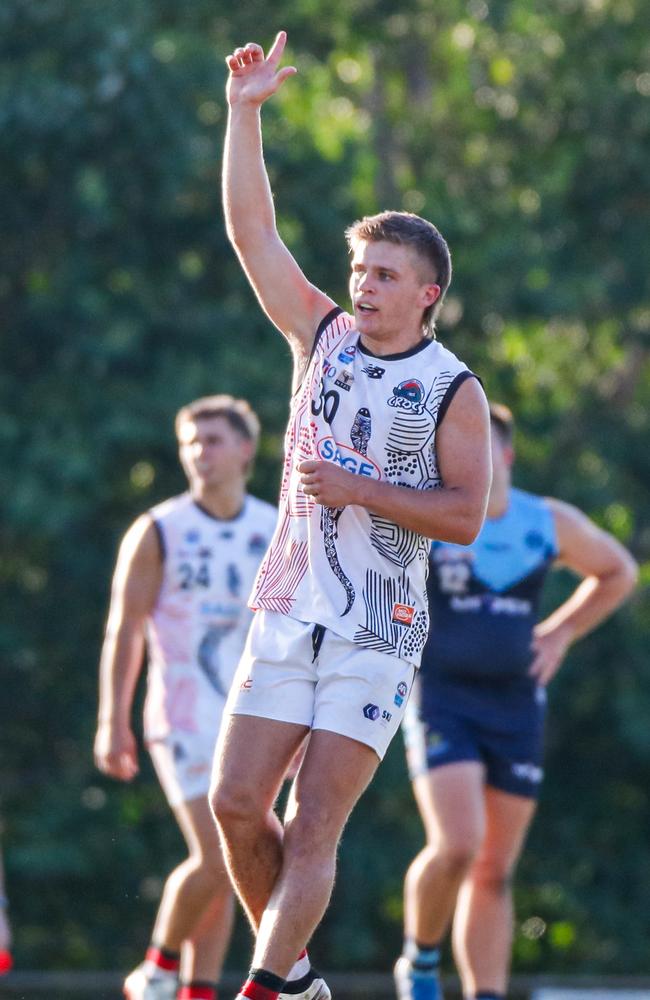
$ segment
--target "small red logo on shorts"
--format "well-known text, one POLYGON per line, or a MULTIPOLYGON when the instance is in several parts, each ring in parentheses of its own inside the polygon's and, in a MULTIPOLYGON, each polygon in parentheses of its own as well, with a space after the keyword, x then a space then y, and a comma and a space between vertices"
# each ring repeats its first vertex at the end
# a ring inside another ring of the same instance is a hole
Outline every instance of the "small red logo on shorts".
POLYGON ((392 616, 392 622, 401 625, 408 627, 412 625, 415 607, 404 604, 396 603, 393 605, 392 616))
POLYGON ((240 686, 240 690, 251 690, 253 682, 251 677, 249 676, 242 682, 240 686))

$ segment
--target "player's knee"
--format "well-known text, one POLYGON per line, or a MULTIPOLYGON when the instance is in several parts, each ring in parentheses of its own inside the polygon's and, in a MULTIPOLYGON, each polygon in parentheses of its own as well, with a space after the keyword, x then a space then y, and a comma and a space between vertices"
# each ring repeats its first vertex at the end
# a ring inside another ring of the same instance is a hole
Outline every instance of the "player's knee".
POLYGON ((450 874, 457 876, 464 875, 474 863, 480 847, 480 839, 468 833, 467 836, 443 842, 440 846, 437 853, 440 860, 450 874))
POLYGON ((494 896, 504 896, 509 894, 512 888, 513 874, 512 869, 496 859, 484 859, 475 864, 471 873, 472 882, 478 887, 494 896))
POLYGON ((211 810, 219 828, 226 836, 231 829, 238 829, 244 824, 260 821, 259 804, 253 792, 240 785, 235 785, 223 780, 211 789, 209 797, 211 810))
POLYGON ((326 810, 302 806, 285 828, 285 853, 297 860, 301 858, 316 863, 330 859, 335 856, 340 834, 340 821, 326 810))

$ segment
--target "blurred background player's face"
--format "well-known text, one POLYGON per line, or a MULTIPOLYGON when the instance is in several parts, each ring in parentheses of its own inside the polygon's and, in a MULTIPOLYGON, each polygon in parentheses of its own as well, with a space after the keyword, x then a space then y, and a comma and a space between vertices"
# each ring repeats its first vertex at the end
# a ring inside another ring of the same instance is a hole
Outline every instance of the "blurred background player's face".
POLYGON ((204 489, 217 488, 230 481, 244 478, 252 456, 253 444, 236 431, 224 417, 211 417, 186 422, 181 426, 179 434, 179 450, 181 463, 191 486, 204 489))
POLYGON ((383 241, 359 241, 354 247, 351 265, 350 292, 357 330, 371 338, 384 339, 404 330, 420 330, 424 310, 438 297, 439 289, 435 283, 425 280, 424 267, 413 250, 408 247, 383 241))

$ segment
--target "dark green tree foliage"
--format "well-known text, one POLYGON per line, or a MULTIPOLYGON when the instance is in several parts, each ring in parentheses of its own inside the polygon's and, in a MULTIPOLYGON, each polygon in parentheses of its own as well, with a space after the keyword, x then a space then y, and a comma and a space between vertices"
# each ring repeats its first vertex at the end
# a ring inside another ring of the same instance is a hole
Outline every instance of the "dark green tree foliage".
MULTIPOLYGON (((518 419, 518 484, 575 502, 647 560, 649 359, 648 245, 650 80, 647 6, 640 0, 565 0, 535 13, 526 1, 453 0, 435 10, 429 2, 283 0, 272 8, 255 0, 238 9, 201 0, 185 6, 162 1, 6 0, 0 9, 0 211, 0 304, 3 338, 0 450, 7 481, 2 494, 2 812, 18 959, 23 966, 129 967, 145 944, 162 878, 182 853, 180 842, 144 754, 142 777, 128 789, 102 780, 92 765, 97 661, 117 541, 137 513, 183 487, 171 428, 176 408, 201 393, 228 390, 251 398, 265 426, 253 489, 271 501, 276 495, 290 375, 289 351, 262 315, 224 236, 219 193, 226 51, 253 36, 268 45, 278 27, 286 27, 299 72, 265 112, 265 143, 282 233, 309 277, 345 303, 347 274, 342 229, 353 217, 385 207, 408 207, 435 220, 451 243, 456 273, 440 325, 440 337, 481 373, 489 393, 513 406, 518 419)), ((518 881, 517 969, 643 972, 646 960, 644 887, 648 880, 649 693, 645 648, 650 616, 642 585, 630 607, 575 650, 551 691, 548 782, 518 881)), ((400 945, 402 873, 421 840, 398 740, 350 823, 341 849, 339 885, 313 948, 328 966, 387 968, 400 945)), ((230 965, 247 961, 247 933, 241 925, 230 965)), ((548 601, 560 600, 573 582, 559 576, 548 601)))

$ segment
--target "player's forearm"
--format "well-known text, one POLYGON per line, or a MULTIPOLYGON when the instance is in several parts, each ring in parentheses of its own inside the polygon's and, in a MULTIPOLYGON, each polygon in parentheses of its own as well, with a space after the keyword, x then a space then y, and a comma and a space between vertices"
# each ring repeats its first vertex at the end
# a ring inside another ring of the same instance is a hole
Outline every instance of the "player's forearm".
POLYGON ((235 104, 229 110, 224 151, 223 174, 223 197, 226 226, 229 237, 236 247, 245 251, 247 240, 259 240, 261 232, 275 230, 275 214, 271 189, 263 157, 261 125, 261 107, 250 104, 235 104))
POLYGON ((570 597, 537 627, 542 634, 559 628, 566 629, 574 641, 588 634, 619 608, 635 587, 637 570, 632 560, 629 564, 610 574, 601 577, 591 576, 584 579, 570 597))
POLYGON ((116 722, 125 725, 129 724, 136 685, 142 666, 144 650, 144 633, 142 624, 135 622, 123 622, 114 627, 109 623, 101 655, 100 670, 100 690, 98 718, 101 723, 116 722))
POLYGON ((462 488, 443 488, 431 490, 416 490, 356 477, 359 481, 358 486, 358 498, 355 502, 364 507, 371 513, 385 517, 403 527, 432 539, 466 545, 471 544, 481 529, 485 513, 484 501, 476 493, 462 488))

